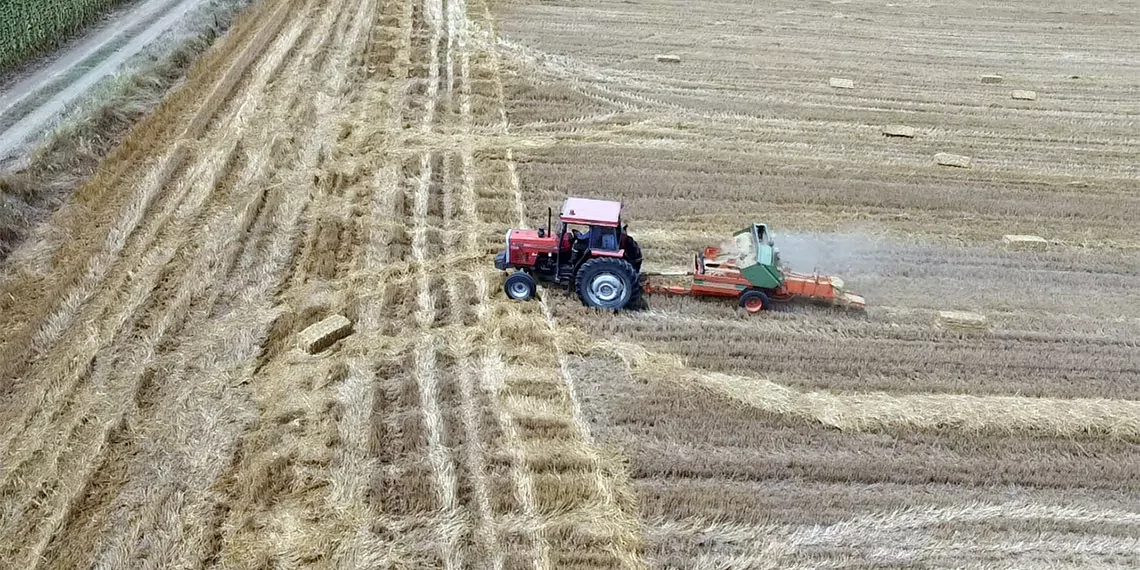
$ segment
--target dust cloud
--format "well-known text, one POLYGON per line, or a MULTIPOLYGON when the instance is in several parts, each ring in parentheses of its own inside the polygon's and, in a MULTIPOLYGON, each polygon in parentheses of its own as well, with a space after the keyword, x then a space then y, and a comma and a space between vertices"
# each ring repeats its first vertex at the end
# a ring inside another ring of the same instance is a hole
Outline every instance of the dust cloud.
POLYGON ((838 233, 788 232, 774 234, 773 238, 779 251, 782 264, 791 270, 804 273, 852 274, 873 275, 885 270, 885 266, 894 253, 898 253, 899 245, 884 238, 864 233, 852 232, 838 233))

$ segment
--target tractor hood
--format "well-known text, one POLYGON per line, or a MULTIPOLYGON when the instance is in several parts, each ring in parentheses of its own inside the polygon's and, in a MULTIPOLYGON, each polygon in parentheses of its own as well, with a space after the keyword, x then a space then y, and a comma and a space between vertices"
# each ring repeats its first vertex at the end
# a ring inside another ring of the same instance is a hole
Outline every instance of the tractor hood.
POLYGON ((506 235, 506 247, 496 259, 496 268, 503 269, 511 267, 524 268, 530 268, 535 266, 539 255, 557 253, 559 244, 557 237, 544 232, 544 236, 540 236, 538 230, 526 229, 510 229, 506 235))
POLYGON ((513 256, 513 252, 520 251, 524 251, 536 253, 555 253, 558 249, 558 237, 544 231, 544 235, 540 236, 538 230, 530 229, 513 229, 508 231, 506 240, 508 253, 513 256))
POLYGON ((545 236, 544 238, 540 238, 536 229, 511 229, 508 233, 508 241, 530 242, 534 240, 543 239, 551 236, 545 236))

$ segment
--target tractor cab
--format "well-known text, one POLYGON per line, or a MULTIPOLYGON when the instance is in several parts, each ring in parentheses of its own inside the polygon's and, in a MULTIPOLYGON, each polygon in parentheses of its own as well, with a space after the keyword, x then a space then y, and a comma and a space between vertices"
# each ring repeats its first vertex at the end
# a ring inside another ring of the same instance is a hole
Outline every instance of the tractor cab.
POLYGON ((534 296, 536 280, 546 281, 567 288, 577 288, 584 303, 589 306, 620 309, 640 294, 639 274, 642 260, 640 249, 634 239, 628 235, 621 217, 622 206, 621 202, 580 198, 568 198, 561 207, 557 229, 552 227, 552 211, 548 211, 548 223, 537 230, 512 229, 507 232, 507 247, 496 258, 495 265, 498 270, 518 269, 507 278, 505 289, 509 297, 521 300, 534 296), (590 284, 584 286, 582 278, 588 278, 590 284))
POLYGON ((621 243, 624 231, 621 225, 621 203, 617 202, 579 198, 568 198, 560 211, 559 238, 560 249, 574 257, 580 257, 587 254, 617 257, 622 257, 621 243))

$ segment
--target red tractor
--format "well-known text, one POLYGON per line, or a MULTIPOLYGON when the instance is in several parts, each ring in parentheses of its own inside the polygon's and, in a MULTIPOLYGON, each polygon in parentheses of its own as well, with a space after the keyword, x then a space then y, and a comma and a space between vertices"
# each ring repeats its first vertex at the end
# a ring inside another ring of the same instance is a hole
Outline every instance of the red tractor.
POLYGON ((641 293, 641 277, 642 253, 637 243, 627 232, 621 221, 622 204, 618 202, 569 197, 562 206, 559 225, 556 231, 549 229, 551 214, 548 212, 548 224, 536 230, 512 229, 507 232, 505 249, 496 255, 495 268, 504 271, 512 268, 517 270, 507 277, 504 288, 507 295, 514 300, 528 300, 535 295, 537 281, 556 284, 568 289, 573 288, 585 305, 602 309, 620 310, 639 300, 641 293))

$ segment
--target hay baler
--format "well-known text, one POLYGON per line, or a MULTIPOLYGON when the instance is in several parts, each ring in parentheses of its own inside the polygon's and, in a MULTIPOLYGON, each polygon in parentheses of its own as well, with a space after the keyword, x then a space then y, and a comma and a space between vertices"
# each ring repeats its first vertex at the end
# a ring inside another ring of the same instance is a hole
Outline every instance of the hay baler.
POLYGON ((672 294, 737 298, 740 306, 751 313, 768 309, 772 302, 805 299, 858 308, 864 305, 863 298, 845 291, 841 280, 833 277, 790 272, 781 266, 778 252, 765 225, 756 223, 736 233, 728 244, 720 247, 708 247, 695 255, 693 271, 665 272, 642 272, 642 251, 622 221, 620 202, 575 198, 568 198, 561 209, 557 230, 549 213, 547 225, 534 230, 508 229, 505 248, 495 257, 495 269, 511 272, 505 280, 504 289, 508 297, 521 301, 533 298, 539 280, 576 291, 583 304, 597 308, 621 310, 637 303, 642 293, 672 294))
POLYGON ((694 270, 681 272, 643 272, 643 289, 646 293, 730 297, 737 298, 740 306, 747 311, 755 313, 769 308, 773 301, 809 300, 854 308, 864 308, 864 297, 845 291, 843 281, 836 277, 797 273, 782 267, 779 253, 765 224, 753 223, 747 228, 735 233, 731 241, 721 246, 710 246, 694 255, 694 270), (681 278, 682 284, 669 284, 671 278, 681 278))

